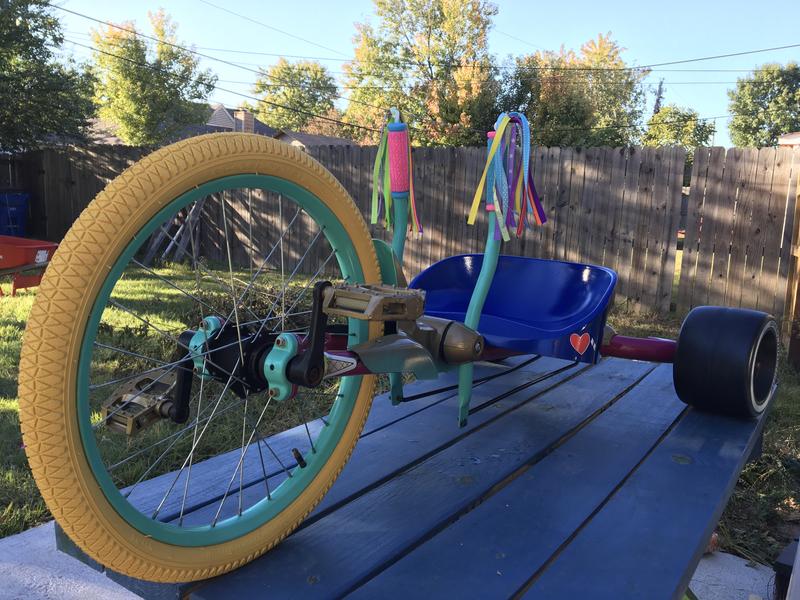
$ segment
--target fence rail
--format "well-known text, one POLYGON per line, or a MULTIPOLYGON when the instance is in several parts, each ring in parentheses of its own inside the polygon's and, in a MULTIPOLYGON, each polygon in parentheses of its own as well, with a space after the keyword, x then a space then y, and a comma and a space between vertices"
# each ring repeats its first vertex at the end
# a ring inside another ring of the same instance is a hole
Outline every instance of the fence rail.
MULTIPOLYGON (((601 264, 619 272, 616 299, 640 310, 668 311, 672 303, 679 312, 707 303, 758 308, 782 316, 786 306, 800 151, 787 148, 740 149, 698 148, 692 171, 682 255, 678 250, 685 154, 683 148, 536 148, 532 149, 533 175, 550 221, 505 245, 504 253, 601 264)), ((428 265, 453 254, 482 251, 486 233, 486 219, 479 218, 477 226, 467 226, 465 218, 485 160, 485 148, 414 148, 415 184, 425 233, 408 241, 405 268, 411 277, 428 265)), ((14 158, 21 185, 32 192, 32 235, 58 241, 92 198, 108 181, 144 154, 139 148, 97 146, 89 148, 47 149, 14 158)), ((324 146, 308 150, 340 180, 368 219, 374 147, 324 146)), ((231 222, 234 257, 245 261, 244 241, 251 235, 263 249, 274 236, 274 217, 264 206, 277 200, 259 192, 235 192, 226 197, 235 214, 231 222)), ((213 217, 217 229, 202 231, 202 246, 212 259, 224 252, 221 219, 213 217)), ((219 217, 219 198, 203 207, 205 214, 219 217)), ((372 236, 389 240, 390 234, 379 225, 371 225, 372 236)), ((308 262, 324 260, 324 248, 308 262)))

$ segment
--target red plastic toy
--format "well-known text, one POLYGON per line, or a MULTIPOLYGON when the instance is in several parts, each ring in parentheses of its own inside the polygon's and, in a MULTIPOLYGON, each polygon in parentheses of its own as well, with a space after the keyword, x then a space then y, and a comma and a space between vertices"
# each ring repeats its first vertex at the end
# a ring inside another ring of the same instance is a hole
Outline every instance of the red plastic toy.
MULTIPOLYGON (((17 290, 36 286, 40 284, 44 269, 52 258, 54 252, 58 245, 52 242, 9 236, 0 235, 0 276, 13 275, 11 296, 15 296, 17 290), (35 271, 33 274, 28 271, 35 271)), ((0 287, 0 296, 4 295, 0 287)))

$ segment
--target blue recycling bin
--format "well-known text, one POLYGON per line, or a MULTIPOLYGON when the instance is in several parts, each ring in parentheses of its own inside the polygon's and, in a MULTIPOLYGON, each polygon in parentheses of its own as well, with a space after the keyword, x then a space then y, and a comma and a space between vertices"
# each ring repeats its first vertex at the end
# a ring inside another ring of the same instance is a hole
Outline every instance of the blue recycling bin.
POLYGON ((5 235, 23 237, 27 236, 29 193, 13 191, 11 192, 0 192, 0 235, 5 235))

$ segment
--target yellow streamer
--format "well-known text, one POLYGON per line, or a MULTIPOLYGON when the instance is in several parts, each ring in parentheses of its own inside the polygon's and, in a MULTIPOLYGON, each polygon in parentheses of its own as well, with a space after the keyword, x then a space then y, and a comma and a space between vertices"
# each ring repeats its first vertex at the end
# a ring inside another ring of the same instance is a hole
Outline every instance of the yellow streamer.
POLYGON ((510 121, 509 117, 505 116, 497 127, 494 139, 488 155, 487 161, 474 197, 473 202, 468 217, 467 224, 473 225, 476 219, 486 180, 488 170, 497 151, 501 144, 503 134, 507 125, 510 121))

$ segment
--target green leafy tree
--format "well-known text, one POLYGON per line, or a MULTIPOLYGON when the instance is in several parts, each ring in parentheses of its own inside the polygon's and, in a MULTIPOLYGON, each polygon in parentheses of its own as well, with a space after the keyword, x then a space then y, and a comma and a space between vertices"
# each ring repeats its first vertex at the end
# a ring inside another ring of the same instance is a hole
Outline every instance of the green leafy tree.
MULTIPOLYGON (((495 69, 487 47, 487 35, 497 8, 484 0, 374 0, 377 24, 361 23, 356 25, 354 61, 345 65, 348 87, 353 91, 345 115, 348 121, 366 127, 378 127, 385 120, 385 108, 397 106, 414 129, 413 135, 416 142, 424 144, 485 144, 484 131, 490 128, 496 117, 496 99, 499 89, 495 76, 495 69)), ((354 129, 353 134, 364 141, 375 142, 377 134, 354 129)))
POLYGON ((653 115, 649 120, 642 141, 646 146, 672 146, 679 145, 690 151, 697 147, 708 145, 715 131, 714 124, 700 119, 697 111, 691 109, 679 107, 673 104, 668 104, 660 108, 659 112, 653 115))
POLYGON ((539 52, 516 59, 513 74, 505 83, 502 99, 503 106, 523 112, 529 120, 534 141, 537 145, 552 146, 586 146, 590 140, 594 117, 592 105, 583 83, 583 77, 568 70, 577 63, 575 54, 563 50, 559 52, 539 52))
POLYGON ((176 36, 176 26, 164 12, 160 11, 148 14, 156 41, 151 41, 137 34, 134 23, 124 23, 124 29, 110 27, 93 32, 96 76, 95 99, 99 107, 99 116, 117 126, 116 134, 127 143, 137 145, 156 145, 169 140, 181 129, 187 125, 204 121, 208 114, 207 98, 213 89, 217 78, 208 71, 199 69, 199 60, 192 52, 179 46, 176 36))
POLYGON ((640 135, 645 96, 639 84, 649 71, 629 67, 622 58, 623 49, 607 34, 585 42, 578 52, 561 48, 558 52, 544 51, 517 58, 513 75, 504 83, 502 106, 523 111, 531 122, 535 143, 550 146, 562 145, 621 146, 636 143, 640 135))
POLYGON ((58 62, 53 52, 63 43, 59 21, 48 12, 48 3, 44 0, 0 0, 0 150, 13 151, 34 148, 54 136, 80 138, 88 120, 94 112, 91 76, 71 63, 58 62))
POLYGON ((765 64, 748 76, 737 80, 736 88, 728 91, 730 112, 732 116, 729 126, 732 141, 737 146, 773 146, 777 144, 777 138, 783 134, 800 130, 800 68, 797 63, 792 62, 784 66, 777 64, 765 64))
POLYGON ((645 94, 640 83, 648 74, 649 70, 632 68, 622 59, 623 48, 613 41, 609 32, 585 43, 580 49, 580 67, 587 69, 587 89, 594 113, 594 120, 590 143, 595 145, 620 146, 638 143, 642 130, 641 124, 644 112, 645 94))
POLYGON ((262 102, 258 103, 257 114, 259 119, 270 126, 292 130, 303 130, 314 119, 314 115, 325 116, 334 109, 334 100, 337 96, 338 92, 335 80, 323 65, 315 61, 300 61, 293 63, 281 58, 257 79, 254 90, 262 102))

